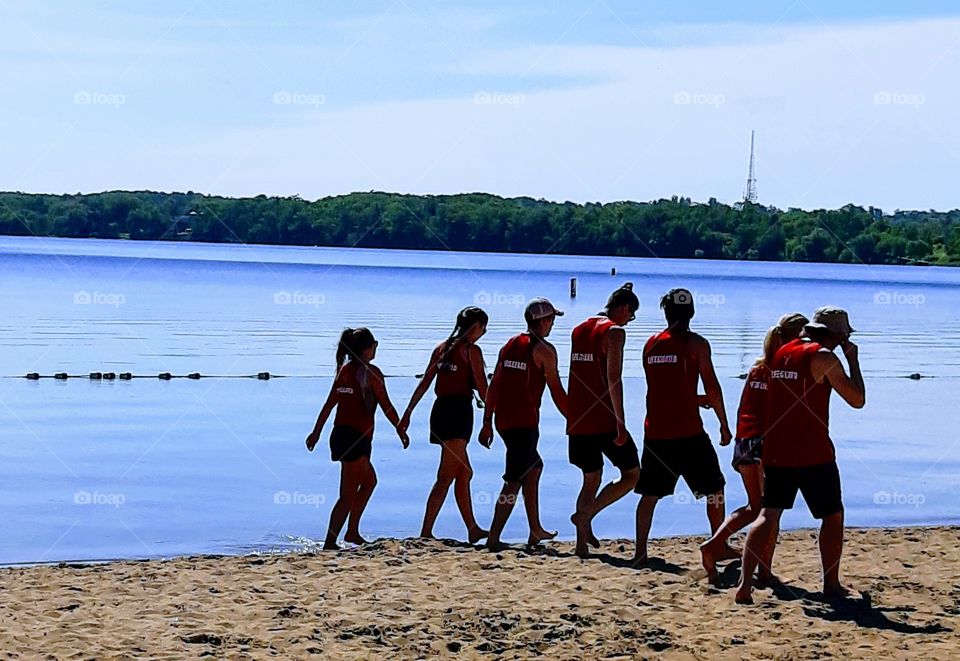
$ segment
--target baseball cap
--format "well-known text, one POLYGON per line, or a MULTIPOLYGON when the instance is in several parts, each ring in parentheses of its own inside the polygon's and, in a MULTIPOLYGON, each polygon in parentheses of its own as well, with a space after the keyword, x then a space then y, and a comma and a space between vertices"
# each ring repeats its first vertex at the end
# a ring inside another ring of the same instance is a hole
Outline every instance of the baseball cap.
POLYGON ((555 308, 549 300, 540 296, 529 301, 525 309, 525 317, 532 320, 539 320, 553 315, 558 316, 563 316, 564 312, 555 308))
POLYGON ((821 329, 837 334, 848 334, 856 331, 850 325, 847 312, 840 308, 832 306, 825 306, 819 308, 814 312, 812 320, 804 326, 806 328, 821 329))

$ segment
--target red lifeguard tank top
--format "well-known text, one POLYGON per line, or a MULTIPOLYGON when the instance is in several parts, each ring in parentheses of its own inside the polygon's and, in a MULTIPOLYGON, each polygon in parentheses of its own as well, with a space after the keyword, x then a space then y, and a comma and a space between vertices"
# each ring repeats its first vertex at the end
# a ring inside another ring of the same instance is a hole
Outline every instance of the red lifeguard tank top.
POLYGON ((827 463, 835 459, 835 450, 829 435, 829 400, 832 389, 828 382, 816 384, 810 367, 812 358, 822 347, 819 343, 798 339, 785 344, 776 354, 770 369, 768 401, 762 458, 763 463, 770 466, 803 467, 827 463))
POLYGON ((372 379, 382 379, 382 375, 377 367, 354 360, 350 360, 341 367, 336 377, 334 385, 337 405, 334 424, 351 427, 366 437, 372 437, 374 428, 374 416, 376 409, 376 400, 374 395, 372 379))
POLYGON ((439 363, 435 386, 435 395, 440 396, 455 395, 472 396, 473 388, 473 382, 471 365, 469 359, 469 351, 472 346, 464 342, 456 341, 439 363))
POLYGON ((533 355, 535 342, 529 333, 522 333, 508 340, 501 351, 499 366, 497 407, 495 413, 496 428, 500 431, 523 428, 536 428, 539 424, 539 412, 545 385, 545 376, 542 369, 535 364, 533 355))
POLYGON ((741 439, 753 439, 761 437, 764 432, 764 418, 766 413, 769 375, 769 369, 763 364, 752 367, 748 374, 741 396, 737 415, 736 438, 741 439))
POLYGON ((701 435, 704 431, 699 409, 697 391, 699 379, 699 368, 697 358, 691 349, 687 334, 672 334, 668 329, 652 336, 646 343, 643 353, 643 365, 647 381, 645 439, 661 440, 685 438, 701 435))
POLYGON ((568 401, 567 434, 574 435, 616 433, 617 425, 607 382, 607 356, 604 347, 605 336, 615 324, 606 317, 596 316, 588 319, 575 327, 572 333, 570 368, 568 386, 568 401))

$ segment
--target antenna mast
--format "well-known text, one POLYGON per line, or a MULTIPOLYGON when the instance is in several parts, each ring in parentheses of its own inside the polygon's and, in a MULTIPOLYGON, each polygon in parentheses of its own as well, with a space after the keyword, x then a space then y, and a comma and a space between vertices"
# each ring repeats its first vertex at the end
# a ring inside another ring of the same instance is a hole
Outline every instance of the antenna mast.
POLYGON ((749 168, 746 189, 744 195, 744 202, 756 204, 758 199, 755 171, 754 134, 756 133, 751 129, 751 142, 749 168))

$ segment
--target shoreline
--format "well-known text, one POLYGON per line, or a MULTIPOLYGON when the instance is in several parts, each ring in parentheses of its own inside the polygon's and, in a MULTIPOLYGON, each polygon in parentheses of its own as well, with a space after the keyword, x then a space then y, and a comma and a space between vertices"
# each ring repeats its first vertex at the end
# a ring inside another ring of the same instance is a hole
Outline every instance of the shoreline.
POLYGON ((651 566, 631 568, 632 540, 608 540, 585 562, 572 555, 572 543, 560 541, 527 552, 518 544, 496 554, 451 540, 385 539, 340 552, 290 552, 238 556, 200 555, 158 560, 128 560, 93 564, 67 563, 0 568, 0 649, 29 656, 42 651, 54 658, 143 654, 160 659, 207 654, 220 658, 299 658, 315 654, 344 658, 502 655, 510 658, 544 654, 549 658, 638 657, 662 653, 682 658, 726 656, 772 658, 839 656, 946 658, 960 650, 960 526, 848 529, 842 576, 860 595, 845 602, 829 603, 819 595, 819 558, 812 529, 784 532, 773 567, 787 585, 776 592, 758 589, 754 606, 737 606, 732 599, 739 562, 721 567, 721 589, 709 586, 699 565, 698 537, 684 536, 651 540, 651 566))

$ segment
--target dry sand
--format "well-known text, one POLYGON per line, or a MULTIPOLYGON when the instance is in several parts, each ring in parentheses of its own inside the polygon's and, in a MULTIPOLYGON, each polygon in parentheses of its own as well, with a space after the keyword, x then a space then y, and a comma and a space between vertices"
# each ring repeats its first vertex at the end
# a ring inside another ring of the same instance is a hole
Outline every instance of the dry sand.
MULTIPOLYGON (((670 658, 960 658, 960 529, 956 528, 849 530, 844 566, 845 582, 860 590, 860 597, 834 606, 819 599, 819 572, 815 533, 807 531, 783 534, 775 567, 790 587, 776 593, 760 589, 754 607, 735 606, 732 589, 709 588, 698 565, 697 538, 652 541, 653 567, 635 571, 625 563, 633 544, 608 540, 593 559, 582 561, 572 556, 570 543, 558 543, 530 553, 515 548, 496 554, 448 541, 382 540, 362 548, 333 553, 246 557, 196 557, 162 561, 120 562, 91 566, 45 566, 0 569, 0 658, 285 658, 411 658, 456 654, 463 657, 638 658, 662 654, 670 658)), ((724 585, 733 588, 738 562, 723 572, 724 585)))

